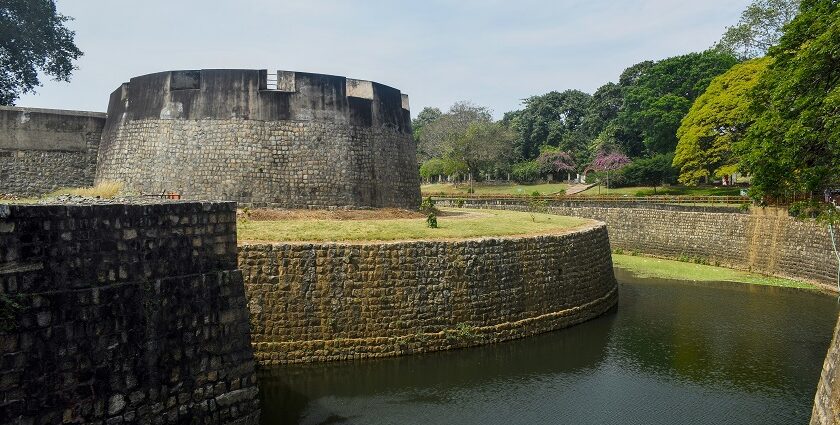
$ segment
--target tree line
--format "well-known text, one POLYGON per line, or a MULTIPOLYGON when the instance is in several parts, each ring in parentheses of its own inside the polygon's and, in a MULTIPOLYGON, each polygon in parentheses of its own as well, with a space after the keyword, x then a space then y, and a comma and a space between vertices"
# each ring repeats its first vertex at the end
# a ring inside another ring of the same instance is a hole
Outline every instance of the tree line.
POLYGON ((465 180, 504 178, 527 182, 552 176, 560 181, 584 172, 614 172, 609 185, 655 185, 679 182, 690 185, 726 178, 737 172, 751 175, 751 193, 758 198, 778 198, 790 193, 815 194, 838 181, 840 170, 840 8, 837 0, 755 0, 742 14, 739 23, 727 29, 718 43, 708 50, 655 61, 644 61, 626 68, 615 82, 606 83, 591 94, 578 90, 555 91, 523 100, 521 109, 505 113, 501 120, 494 121, 488 108, 460 101, 444 112, 436 108, 424 108, 413 122, 422 177, 433 182, 444 176, 465 180))

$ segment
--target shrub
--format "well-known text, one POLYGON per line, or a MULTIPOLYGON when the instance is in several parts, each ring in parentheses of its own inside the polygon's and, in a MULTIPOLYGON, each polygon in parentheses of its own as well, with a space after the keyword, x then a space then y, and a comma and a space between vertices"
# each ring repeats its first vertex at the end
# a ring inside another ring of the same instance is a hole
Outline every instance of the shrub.
POLYGON ((428 214, 426 221, 429 228, 438 228, 437 217, 436 213, 433 211, 428 214))
POLYGON ((430 195, 421 201, 420 208, 419 207, 420 212, 427 215, 431 213, 436 213, 437 215, 438 211, 435 206, 435 202, 430 195))
POLYGON ((536 181, 539 177, 541 167, 539 163, 535 161, 528 161, 524 162, 520 162, 513 165, 511 171, 511 175, 517 182, 524 183, 536 181))

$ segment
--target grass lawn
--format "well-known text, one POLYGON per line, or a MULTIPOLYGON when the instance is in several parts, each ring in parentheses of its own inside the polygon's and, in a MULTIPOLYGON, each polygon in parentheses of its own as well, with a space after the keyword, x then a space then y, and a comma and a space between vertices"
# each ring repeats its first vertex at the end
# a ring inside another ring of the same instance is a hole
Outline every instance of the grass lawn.
MULTIPOLYGON (((476 184, 472 185, 476 194, 500 194, 531 195, 535 190, 543 195, 550 195, 567 189, 568 185, 564 183, 540 184, 529 185, 511 184, 476 184)), ((457 188, 451 184, 429 184, 421 186, 421 191, 424 196, 439 194, 456 195, 467 195, 469 184, 460 184, 457 188)))
POLYGON ((816 289, 814 285, 808 283, 773 277, 725 268, 698 264, 678 261, 659 259, 650 257, 613 254, 613 261, 615 266, 631 271, 634 275, 645 278, 657 278, 696 281, 716 281, 733 282, 784 287, 810 289, 816 289))
MULTIPOLYGON (((657 187, 655 195, 677 195, 700 196, 739 196, 741 188, 737 186, 733 187, 700 186, 694 187, 674 185, 675 186, 657 187)), ((641 196, 647 196, 654 195, 654 189, 651 187, 632 187, 607 189, 601 185, 600 192, 601 195, 618 195, 641 196)), ((600 194, 598 186, 594 186, 584 191, 578 194, 591 196, 600 194)))
POLYGON ((422 240, 530 234, 561 231, 578 226, 588 221, 584 219, 545 214, 535 214, 533 222, 530 214, 521 212, 489 210, 452 209, 444 208, 444 215, 438 217, 438 228, 434 229, 427 227, 425 218, 365 220, 281 220, 265 221, 239 220, 237 227, 239 241, 373 241, 422 240))

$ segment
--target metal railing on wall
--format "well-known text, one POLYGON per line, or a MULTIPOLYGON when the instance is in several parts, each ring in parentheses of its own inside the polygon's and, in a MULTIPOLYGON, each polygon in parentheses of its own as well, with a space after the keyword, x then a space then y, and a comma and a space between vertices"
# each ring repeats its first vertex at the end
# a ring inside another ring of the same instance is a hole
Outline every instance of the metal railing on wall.
POLYGON ((163 193, 151 194, 145 193, 141 193, 141 197, 152 198, 162 199, 179 200, 181 199, 181 194, 174 192, 161 192, 163 193))

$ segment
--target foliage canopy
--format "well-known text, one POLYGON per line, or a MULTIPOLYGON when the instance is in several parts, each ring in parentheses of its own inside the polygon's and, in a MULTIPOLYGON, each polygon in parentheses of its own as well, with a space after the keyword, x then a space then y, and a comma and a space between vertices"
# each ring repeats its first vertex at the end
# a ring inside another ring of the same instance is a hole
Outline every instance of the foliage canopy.
POLYGON ((737 169, 738 160, 732 153, 732 145, 743 137, 752 120, 749 110, 750 101, 749 95, 768 66, 772 62, 768 57, 749 61, 736 65, 728 71, 714 79, 706 90, 694 103, 677 131, 678 143, 673 163, 680 168, 679 182, 691 185, 698 183, 702 180, 734 173, 737 169))
POLYGON ((0 105, 11 105, 23 94, 31 92, 41 84, 38 75, 39 71, 59 81, 68 81, 72 72, 75 68, 73 62, 83 54, 73 42, 74 32, 65 27, 65 22, 72 19, 57 12, 54 0, 3 0, 0 4, 0 105))
POLYGON ((786 28, 779 45, 769 49, 773 61, 761 77, 752 95, 752 112, 755 116, 755 121, 742 141, 736 144, 736 151, 741 157, 740 167, 752 174, 752 194, 757 197, 779 198, 788 193, 814 193, 831 184, 837 184, 840 177, 840 5, 837 0, 802 0, 800 13, 786 28))

